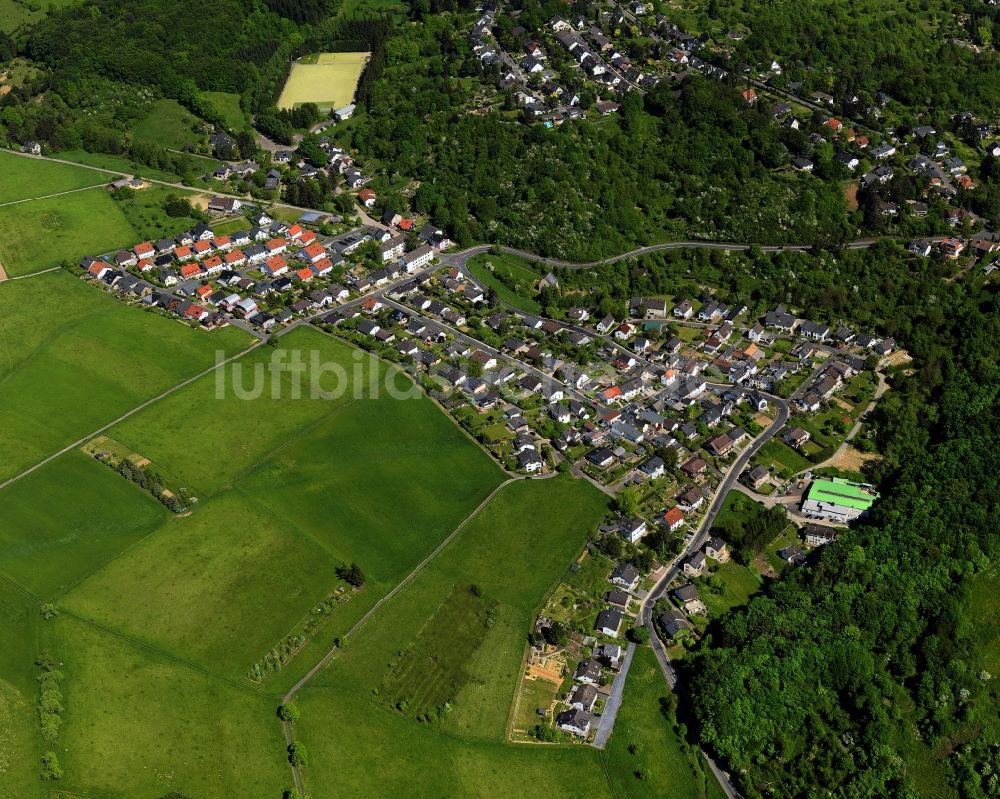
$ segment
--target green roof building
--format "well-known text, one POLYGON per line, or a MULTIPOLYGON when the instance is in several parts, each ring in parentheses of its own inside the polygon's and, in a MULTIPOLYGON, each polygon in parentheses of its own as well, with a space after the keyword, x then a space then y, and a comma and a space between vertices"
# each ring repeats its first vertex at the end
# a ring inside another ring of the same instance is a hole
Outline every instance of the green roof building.
POLYGON ((817 478, 811 483, 804 497, 801 509, 803 514, 812 518, 823 518, 840 523, 852 521, 866 514, 879 495, 871 486, 853 482, 840 478, 817 478))

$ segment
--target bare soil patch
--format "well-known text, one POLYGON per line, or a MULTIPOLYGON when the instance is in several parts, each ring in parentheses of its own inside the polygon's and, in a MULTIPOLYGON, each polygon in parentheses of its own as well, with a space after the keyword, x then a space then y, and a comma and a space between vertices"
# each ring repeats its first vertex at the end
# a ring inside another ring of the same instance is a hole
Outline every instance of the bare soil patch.
POLYGON ((849 446, 835 457, 827 466, 838 468, 850 471, 861 471, 864 464, 870 461, 875 460, 878 456, 874 453, 866 453, 849 446))

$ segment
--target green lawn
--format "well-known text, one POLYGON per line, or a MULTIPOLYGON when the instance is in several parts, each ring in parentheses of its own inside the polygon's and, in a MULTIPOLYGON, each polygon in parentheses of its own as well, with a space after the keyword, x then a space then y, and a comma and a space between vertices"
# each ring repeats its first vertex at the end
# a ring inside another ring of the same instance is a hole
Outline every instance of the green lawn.
POLYGON ((512 700, 523 666, 524 637, 544 596, 565 573, 593 526, 604 516, 607 499, 585 482, 561 477, 542 481, 521 481, 505 488, 424 571, 379 611, 323 673, 298 697, 304 713, 299 725, 301 738, 313 754, 309 784, 315 796, 480 795, 487 791, 506 796, 535 795, 537 791, 559 796, 589 792, 604 796, 608 789, 594 750, 577 747, 538 748, 503 743, 512 700), (418 633, 459 583, 479 584, 485 597, 499 603, 497 618, 468 666, 469 676, 444 720, 423 724, 386 707, 375 693, 406 641, 418 633), (349 729, 337 721, 346 714, 357 722, 349 729), (374 760, 385 765, 377 774, 365 765, 374 760), (434 769, 421 768, 420 763, 435 762, 434 769))
POLYGON ((238 218, 220 222, 213 223, 211 227, 214 233, 218 235, 229 235, 233 233, 249 229, 250 225, 248 220, 243 216, 238 218))
POLYGON ((171 514, 152 496, 104 465, 78 451, 72 451, 5 489, 3 495, 3 523, 0 527, 0 568, 3 574, 48 601, 60 594, 162 524, 171 514))
POLYGON ((755 571, 732 560, 719 566, 715 574, 710 577, 698 580, 699 593, 711 616, 716 617, 721 616, 733 608, 746 604, 751 596, 759 590, 763 581, 755 571), (712 590, 713 586, 722 590, 718 593, 712 590))
POLYGON ((468 261, 468 268, 473 275, 495 291, 498 298, 527 313, 538 314, 542 311, 540 304, 532 298, 535 293, 534 286, 541 277, 526 265, 523 260, 511 256, 486 254, 476 256, 468 261), (519 290, 514 291, 497 276, 506 275, 513 277, 519 290), (487 266, 493 266, 492 272, 487 266))
POLYGON ((755 457, 755 461, 766 465, 773 466, 778 475, 790 476, 801 471, 808 469, 812 466, 811 462, 798 452, 776 438, 765 443, 755 457))
POLYGON ((688 750, 660 709, 660 700, 669 693, 652 651, 646 647, 639 647, 635 653, 626 684, 624 697, 609 744, 601 756, 616 796, 629 799, 641 797, 683 797, 687 799, 705 799, 714 796, 697 749, 688 750))
POLYGON ((246 128, 246 120, 240 105, 240 96, 236 94, 223 92, 203 92, 202 96, 216 112, 222 116, 227 126, 234 132, 238 132, 246 128))
POLYGON ((90 186, 104 185, 114 178, 111 174, 83 168, 26 157, 5 152, 0 152, 0 204, 72 190, 90 186))
POLYGON ((134 308, 61 271, 42 276, 0 284, 0 428, 3 432, 4 450, 0 466, 0 480, 16 475, 44 457, 82 437, 157 394, 212 365, 217 350, 234 352, 250 344, 248 335, 232 327, 210 333, 196 331, 173 320, 134 308))
POLYGON ((134 138, 157 144, 163 147, 180 150, 196 144, 201 137, 193 131, 193 125, 202 123, 198 117, 172 99, 161 99, 154 102, 149 112, 134 128, 134 138))
POLYGON ((248 505, 238 493, 230 492, 206 503, 199 503, 188 517, 170 519, 157 534, 93 575, 63 599, 65 605, 86 618, 92 618, 238 680, 337 584, 336 563, 318 544, 263 508, 248 505))
POLYGON ((66 713, 57 748, 66 775, 58 786, 72 795, 113 799, 157 797, 173 791, 201 799, 230 799, 234 797, 278 798, 291 781, 280 726, 274 716, 275 699, 247 691, 186 666, 169 657, 65 615, 46 623, 46 645, 66 676, 64 687, 66 713))
POLYGON ((64 259, 76 263, 85 255, 96 255, 136 243, 137 234, 104 187, 99 187, 66 195, 0 207, 0 229, 5 233, 0 239, 0 258, 9 276, 19 276, 56 266, 64 259))

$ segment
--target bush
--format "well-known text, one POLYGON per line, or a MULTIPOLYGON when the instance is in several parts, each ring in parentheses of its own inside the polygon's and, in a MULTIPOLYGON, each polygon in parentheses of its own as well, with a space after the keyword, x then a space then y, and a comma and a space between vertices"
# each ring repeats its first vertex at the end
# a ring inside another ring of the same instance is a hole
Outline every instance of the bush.
POLYGON ((41 761, 42 767, 40 776, 43 781, 55 781, 61 779, 64 773, 62 768, 58 760, 56 753, 49 751, 42 756, 41 761))
POLYGON ((639 625, 632 627, 629 631, 629 639, 638 644, 644 644, 648 642, 650 637, 648 629, 644 626, 639 625))
POLYGON ((288 746, 288 760, 295 767, 308 765, 308 754, 304 745, 299 742, 295 742, 288 746))

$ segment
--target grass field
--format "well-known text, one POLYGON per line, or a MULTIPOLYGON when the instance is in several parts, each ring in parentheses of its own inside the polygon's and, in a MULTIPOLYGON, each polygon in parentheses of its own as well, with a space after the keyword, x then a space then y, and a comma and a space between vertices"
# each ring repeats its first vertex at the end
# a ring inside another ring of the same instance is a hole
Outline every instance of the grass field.
POLYGON ((812 466, 811 462, 798 452, 783 442, 776 439, 772 439, 765 443, 755 457, 755 462, 774 466, 775 470, 779 475, 788 476, 810 468, 812 466))
POLYGON ((746 604, 751 596, 761 588, 762 578, 748 567, 742 565, 731 559, 726 563, 719 566, 717 572, 710 578, 698 581, 700 588, 699 593, 711 616, 719 617, 733 608, 746 604), (709 581, 722 590, 718 593, 714 592, 709 586, 709 581))
POLYGON ((182 149, 189 145, 196 145, 200 136, 194 132, 193 125, 200 124, 200 119, 173 99, 160 99, 153 103, 148 114, 138 122, 134 130, 135 139, 151 142, 166 148, 182 149))
POLYGON ((0 239, 0 258, 9 276, 20 276, 55 266, 64 260, 76 262, 85 255, 94 255, 132 244, 138 239, 136 233, 105 188, 99 187, 66 195, 0 207, 0 227, 5 233, 0 239))
POLYGON ((279 108, 290 108, 309 102, 315 103, 322 109, 334 109, 344 107, 352 102, 357 83, 370 55, 366 52, 349 53, 323 53, 306 56, 292 64, 291 70, 277 103, 279 108))
POLYGON ((388 706, 414 718, 428 720, 440 717, 449 711, 456 694, 469 681, 468 662, 478 649, 494 619, 495 605, 480 595, 469 585, 457 585, 417 635, 402 651, 388 671, 378 694, 388 706))
POLYGON ((46 600, 51 600, 158 527, 172 514, 149 494, 104 465, 78 451, 72 451, 5 489, 3 523, 0 533, 0 571, 46 600))
POLYGON ((505 255, 478 255, 468 261, 468 268, 473 275, 495 291, 498 298, 523 311, 533 314, 542 313, 541 305, 531 297, 535 294, 533 287, 540 277, 525 266, 523 260, 505 255), (519 288, 516 292, 500 279, 497 275, 507 275, 513 278, 519 288), (493 266, 492 272, 487 266, 493 266))
POLYGON ((111 174, 83 168, 31 158, 0 151, 0 204, 93 186, 105 185, 113 178, 111 174))
POLYGON ((536 610, 552 586, 564 576, 590 530, 605 513, 606 498, 584 482, 563 477, 542 481, 521 481, 505 488, 422 573, 380 610, 323 673, 298 698, 304 714, 298 725, 301 738, 311 752, 310 787, 317 798, 339 795, 389 796, 480 795, 488 792, 501 796, 607 794, 607 785, 595 751, 579 747, 527 747, 503 743, 513 695, 522 667, 524 639, 536 610), (400 631, 419 632, 461 583, 477 583, 485 598, 498 602, 497 619, 467 667, 469 679, 458 693, 451 711, 441 722, 419 723, 387 708, 376 694, 400 649, 400 631), (377 774, 364 764, 372 762, 384 764, 377 774), (337 722, 346 717, 354 720, 351 726, 337 722), (420 765, 435 762, 433 770, 420 765))
POLYGON ((336 562, 319 545, 261 507, 247 505, 239 494, 232 492, 196 506, 190 516, 168 519, 161 531, 93 575, 65 598, 63 603, 73 611, 150 642, 237 680, 245 675, 250 666, 283 637, 337 583, 336 562))
POLYGON ((113 799, 129 797, 158 797, 171 791, 206 799, 228 799, 232 797, 279 797, 292 779, 283 758, 284 742, 274 716, 275 700, 234 686, 179 663, 169 655, 146 648, 65 615, 46 623, 49 649, 65 673, 66 723, 59 735, 59 757, 67 774, 58 787, 75 795, 113 799))
POLYGON ((142 165, 123 157, 98 153, 92 153, 80 150, 59 151, 59 158, 90 166, 122 173, 171 182, 177 182, 181 176, 172 173, 142 165))
POLYGON ((223 92, 204 92, 202 96, 216 112, 222 116, 227 126, 236 133, 246 128, 246 120, 240 105, 240 96, 236 94, 223 92))
POLYGON ((683 797, 687 799, 708 799, 714 795, 702 769, 701 759, 696 750, 686 752, 683 742, 673 730, 669 721, 661 712, 659 700, 667 695, 668 691, 652 651, 641 646, 635 653, 626 685, 622 706, 616 721, 614 735, 601 755, 616 796, 630 799, 642 797, 683 797))
MULTIPOLYGON (((215 377, 200 380, 114 429, 113 437, 184 481, 200 501, 189 518, 171 518, 162 531, 88 579, 66 599, 70 607, 237 679, 336 585, 335 567, 357 560, 368 578, 368 585, 322 633, 331 639, 429 552, 502 479, 502 472, 425 398, 397 400, 389 397, 340 401, 215 398, 215 377), (190 407, 200 407, 203 414, 191 416, 190 407)), ((304 329, 282 339, 287 346, 321 353, 350 367, 354 349, 316 331, 304 329)), ((270 348, 247 356, 249 362, 270 358, 270 348)))
POLYGON ((37 605, 8 583, 0 579, 0 640, 4 641, 0 649, 0 795, 30 799, 37 799, 48 795, 38 777, 38 760, 42 753, 40 740, 37 735, 37 718, 35 708, 37 685, 35 678, 37 671, 33 663, 39 649, 37 629, 41 621, 37 605))
POLYGON ((150 398, 213 364, 217 349, 232 353, 249 345, 250 337, 233 327, 206 334, 157 315, 128 306, 62 271, 25 280, 0 283, 0 427, 3 431, 4 451, 0 466, 0 481, 12 476, 150 398))
POLYGON ((21 28, 32 25, 45 17, 51 7, 60 8, 75 4, 75 0, 49 0, 45 3, 22 0, 0 0, 0 30, 6 33, 11 33, 21 28))
POLYGON ((188 199, 191 195, 184 191, 157 185, 135 192, 131 199, 117 204, 135 232, 136 241, 153 240, 166 237, 171 238, 181 232, 194 226, 199 221, 191 216, 171 217, 166 214, 163 204, 168 196, 173 195, 188 199))

